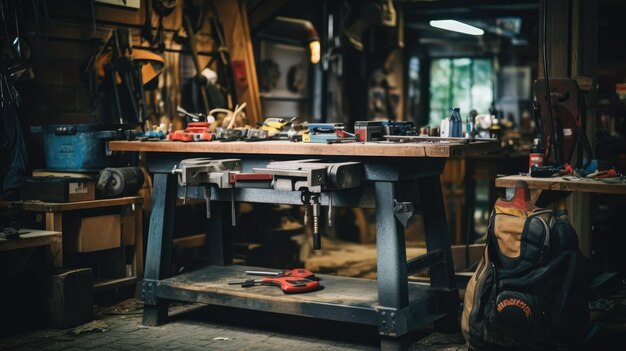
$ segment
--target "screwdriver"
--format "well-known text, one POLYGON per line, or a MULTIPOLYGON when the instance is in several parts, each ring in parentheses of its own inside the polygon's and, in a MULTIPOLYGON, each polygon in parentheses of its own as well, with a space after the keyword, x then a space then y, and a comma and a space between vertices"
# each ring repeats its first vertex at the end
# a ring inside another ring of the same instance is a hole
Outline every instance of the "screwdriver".
POLYGON ((312 272, 302 268, 293 269, 282 271, 261 271, 249 270, 244 272, 249 275, 269 276, 280 277, 284 277, 301 278, 311 280, 320 280, 312 272))
POLYGON ((278 286, 286 294, 301 293, 319 290, 321 287, 318 282, 307 279, 296 279, 288 277, 267 277, 260 279, 251 279, 240 281, 236 281, 228 282, 229 285, 240 285, 243 287, 249 287, 257 285, 261 285, 278 286))

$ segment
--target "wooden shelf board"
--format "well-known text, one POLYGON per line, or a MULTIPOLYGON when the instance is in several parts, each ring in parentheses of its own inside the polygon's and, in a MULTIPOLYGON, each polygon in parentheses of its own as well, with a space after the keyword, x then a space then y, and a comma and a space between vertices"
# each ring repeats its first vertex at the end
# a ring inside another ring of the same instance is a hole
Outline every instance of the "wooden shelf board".
POLYGON ((497 187, 515 187, 516 182, 521 180, 526 182, 530 190, 548 190, 555 191, 578 192, 600 193, 617 194, 626 194, 626 183, 606 183, 599 180, 587 179, 583 179, 572 177, 533 178, 528 176, 508 176, 497 178, 495 183, 497 187))
POLYGON ((143 203, 143 198, 139 196, 131 196, 129 197, 122 197, 118 198, 84 201, 61 203, 52 203, 28 201, 19 201, 11 202, 10 205, 25 211, 54 212, 59 212, 83 209, 101 208, 102 207, 117 206, 143 203))
POLYGON ((131 276, 133 277, 128 277, 108 279, 94 279, 94 283, 93 286, 94 292, 98 292, 116 288, 135 284, 138 280, 136 276, 131 276))
POLYGON ((341 156, 380 157, 437 157, 442 158, 495 151, 499 149, 499 143, 490 141, 478 141, 467 144, 455 143, 435 143, 429 142, 417 143, 400 143, 384 142, 328 144, 316 143, 295 143, 288 141, 271 141, 249 142, 240 141, 228 142, 174 142, 165 140, 153 142, 123 141, 109 141, 109 148, 114 151, 172 152, 185 153, 214 153, 237 154, 282 155, 341 156))
MULTIPOLYGON (((324 289, 312 292, 297 294, 284 294, 279 288, 271 286, 257 286, 244 288, 238 285, 228 285, 229 281, 252 279, 251 276, 245 274, 244 270, 268 270, 264 268, 232 265, 230 266, 211 266, 192 272, 159 281, 156 290, 156 295, 161 298, 213 304, 260 310, 270 312, 292 314, 344 321, 355 321, 355 313, 360 315, 359 323, 379 325, 378 302, 378 288, 376 280, 342 277, 317 274, 324 289), (324 313, 320 310, 328 311, 329 307, 333 312, 324 313)), ((435 294, 429 287, 422 284, 409 283, 409 300, 421 313, 420 317, 430 322, 442 316, 433 309, 436 299, 435 294)))

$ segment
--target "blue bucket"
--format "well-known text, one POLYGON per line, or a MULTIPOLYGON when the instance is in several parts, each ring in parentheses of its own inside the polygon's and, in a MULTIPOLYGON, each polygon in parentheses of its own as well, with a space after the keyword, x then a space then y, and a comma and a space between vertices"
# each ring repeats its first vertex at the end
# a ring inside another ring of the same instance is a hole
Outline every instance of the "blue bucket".
POLYGON ((97 171, 107 167, 123 165, 119 157, 112 155, 107 149, 107 140, 119 139, 121 124, 116 127, 109 125, 83 124, 74 124, 72 125, 52 125, 34 126, 29 130, 33 133, 43 133, 44 149, 47 169, 55 171, 97 171))

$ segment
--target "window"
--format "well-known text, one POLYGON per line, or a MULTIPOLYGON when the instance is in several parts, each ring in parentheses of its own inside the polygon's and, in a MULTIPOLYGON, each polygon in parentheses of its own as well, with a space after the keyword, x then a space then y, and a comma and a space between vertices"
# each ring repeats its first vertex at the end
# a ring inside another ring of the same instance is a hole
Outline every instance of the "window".
POLYGON ((459 107, 464 120, 472 109, 476 109, 480 113, 487 113, 493 100, 492 63, 490 59, 459 58, 433 59, 431 65, 430 102, 429 122, 431 126, 439 126, 441 120, 450 116, 450 108, 459 107))

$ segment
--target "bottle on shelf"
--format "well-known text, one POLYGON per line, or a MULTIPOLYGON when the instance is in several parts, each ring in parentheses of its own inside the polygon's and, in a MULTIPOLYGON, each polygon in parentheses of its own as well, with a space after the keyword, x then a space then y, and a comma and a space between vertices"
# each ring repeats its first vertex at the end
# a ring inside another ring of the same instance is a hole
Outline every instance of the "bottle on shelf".
POLYGON ((499 139, 501 131, 501 128, 499 120, 496 115, 492 115, 492 120, 491 124, 489 128, 490 136, 492 138, 499 139))
POLYGON ((535 138, 534 141, 533 145, 530 149, 529 154, 529 174, 533 165, 542 166, 543 164, 544 159, 545 149, 541 146, 539 138, 535 138))
POLYGON ((460 108, 452 108, 451 111, 449 131, 450 131, 449 136, 452 137, 462 137, 463 125, 462 117, 461 116, 460 112, 460 108))
POLYGON ((475 118, 474 114, 470 113, 467 117, 466 127, 465 134, 465 138, 469 140, 474 140, 475 136, 475 118))

